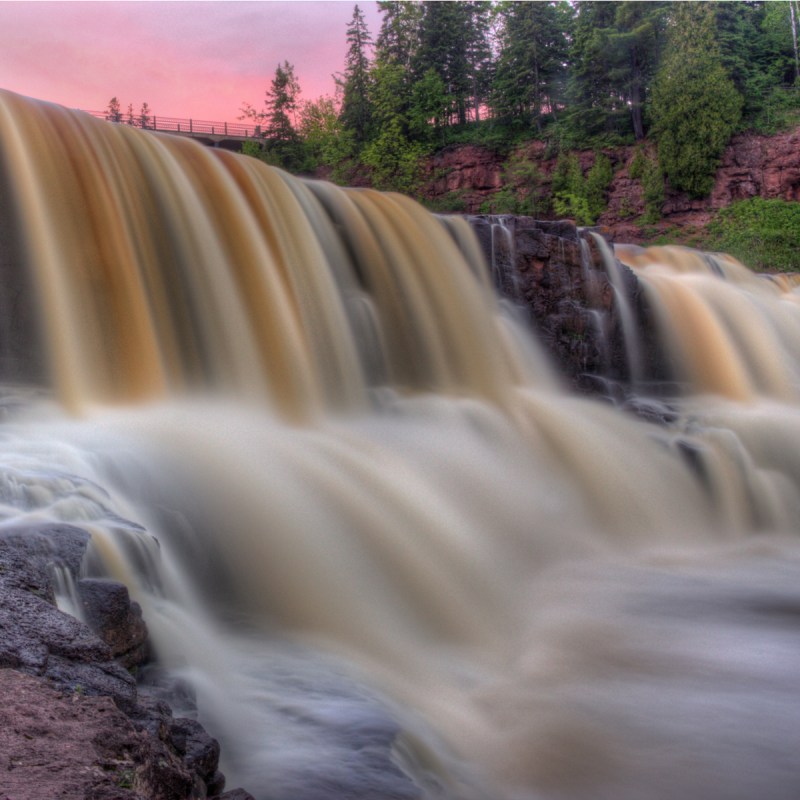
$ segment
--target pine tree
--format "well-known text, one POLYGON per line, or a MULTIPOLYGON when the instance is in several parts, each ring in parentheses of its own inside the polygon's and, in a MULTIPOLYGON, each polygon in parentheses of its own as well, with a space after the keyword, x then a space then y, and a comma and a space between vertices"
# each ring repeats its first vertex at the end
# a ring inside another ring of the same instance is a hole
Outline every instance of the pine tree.
POLYGON ((666 50, 654 84, 652 101, 653 131, 658 141, 659 160, 671 185, 696 197, 705 196, 711 189, 720 156, 741 118, 742 98, 724 69, 719 47, 715 38, 714 5, 701 3, 676 3, 671 6, 666 50))
POLYGON ((269 89, 266 94, 265 134, 268 141, 274 145, 296 142, 298 137, 294 125, 294 119, 297 111, 300 89, 293 67, 287 60, 278 65, 269 89))
POLYGON ((147 102, 143 102, 142 106, 141 106, 139 118, 140 126, 143 129, 147 129, 150 125, 151 114, 151 110, 147 102))
POLYGON ((466 57, 471 85, 471 102, 473 114, 476 122, 480 121, 481 109, 489 95, 494 77, 494 57, 492 49, 492 35, 491 28, 493 16, 492 3, 488 0, 474 0, 468 4, 470 13, 469 25, 466 31, 466 57))
POLYGON ((414 66, 415 79, 421 78, 428 69, 434 69, 441 79, 452 102, 452 113, 459 125, 467 121, 467 110, 471 94, 472 82, 470 74, 467 44, 472 35, 470 27, 472 10, 468 2, 436 2, 432 0, 425 0, 420 33, 420 46, 416 55, 414 66))
POLYGON ((355 143, 360 146, 366 141, 372 114, 370 99, 370 64, 367 51, 372 41, 363 15, 357 4, 354 8, 352 19, 347 29, 348 50, 346 60, 343 83, 342 121, 344 128, 353 132, 355 143))
POLYGON ((611 141, 641 139, 646 133, 644 112, 647 96, 659 59, 659 44, 664 26, 665 4, 658 2, 635 2, 627 0, 619 3, 595 2, 580 2, 575 5, 577 13, 569 56, 569 73, 567 95, 567 111, 562 129, 568 143, 574 145, 591 140, 605 139, 611 141))
POLYGON ((106 120, 114 122, 119 122, 122 120, 122 116, 120 104, 116 96, 114 96, 109 102, 106 112, 106 120))
POLYGON ((530 3, 508 2, 500 5, 501 30, 500 37, 501 47, 492 88, 490 103, 496 117, 506 123, 515 123, 527 128, 533 122, 541 132, 542 115, 553 111, 558 82, 563 75, 563 67, 567 53, 567 42, 564 29, 563 4, 551 2, 530 3))
POLYGON ((243 116, 251 118, 264 124, 265 149, 263 155, 264 159, 272 164, 296 171, 303 166, 303 146, 294 124, 298 109, 300 89, 293 65, 284 60, 283 64, 278 64, 269 88, 266 93, 265 112, 259 112, 248 106, 243 107, 243 116))
POLYGON ((413 0, 378 0, 378 7, 383 16, 375 50, 376 61, 393 64, 402 68, 409 75, 408 84, 410 85, 410 75, 420 42, 420 31, 423 9, 421 4, 413 0))
POLYGON ((645 137, 644 112, 648 89, 653 80, 659 57, 659 42, 663 33, 664 13, 663 3, 637 0, 626 0, 617 4, 613 28, 607 32, 611 64, 609 80, 615 91, 619 92, 630 111, 630 120, 634 138, 639 141, 645 137))

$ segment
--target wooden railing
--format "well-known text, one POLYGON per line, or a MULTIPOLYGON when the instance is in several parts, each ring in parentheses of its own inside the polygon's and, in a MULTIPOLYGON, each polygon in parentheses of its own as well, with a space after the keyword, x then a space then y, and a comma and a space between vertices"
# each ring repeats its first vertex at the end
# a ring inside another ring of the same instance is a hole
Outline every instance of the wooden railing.
POLYGON ((170 117, 152 114, 145 117, 135 114, 131 119, 125 113, 116 118, 108 112, 87 111, 90 115, 109 121, 142 129, 183 134, 184 135, 201 137, 206 136, 236 139, 246 139, 261 138, 263 135, 261 126, 252 124, 233 123, 170 117))

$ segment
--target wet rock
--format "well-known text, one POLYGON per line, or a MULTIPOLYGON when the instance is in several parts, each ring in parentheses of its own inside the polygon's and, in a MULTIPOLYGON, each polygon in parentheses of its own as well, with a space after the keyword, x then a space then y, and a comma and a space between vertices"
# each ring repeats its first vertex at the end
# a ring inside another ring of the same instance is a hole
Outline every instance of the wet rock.
POLYGON ((178 718, 173 721, 169 729, 169 740, 186 765, 207 783, 212 782, 215 777, 220 753, 220 748, 217 740, 209 736, 203 727, 197 721, 186 718, 178 718))
POLYGON ((127 587, 114 581, 84 578, 78 582, 79 592, 85 618, 88 625, 108 646, 113 657, 127 668, 139 667, 148 660, 147 629, 142 617, 141 609, 137 603, 131 601, 127 587))
MULTIPOLYGON (((494 277, 498 290, 520 309, 552 357, 554 365, 582 392, 596 393, 596 376, 625 382, 629 375, 617 305, 597 244, 588 230, 579 230, 570 221, 545 221, 511 215, 499 217, 481 216, 469 218, 489 263, 493 265, 494 277)), ((620 267, 627 281, 632 303, 640 303, 639 283, 626 267, 620 267)))
POLYGON ((84 579, 79 582, 83 608, 90 626, 56 608, 53 581, 53 565, 65 568, 76 578, 90 538, 88 532, 66 525, 44 525, 5 531, 0 535, 0 770, 2 791, 15 800, 39 800, 46 797, 92 798, 96 800, 183 800, 218 795, 224 788, 224 776, 218 771, 219 745, 194 719, 174 718, 170 706, 151 691, 139 692, 134 678, 126 667, 141 663, 147 652, 147 631, 138 605, 131 603, 127 588, 111 581, 84 579))

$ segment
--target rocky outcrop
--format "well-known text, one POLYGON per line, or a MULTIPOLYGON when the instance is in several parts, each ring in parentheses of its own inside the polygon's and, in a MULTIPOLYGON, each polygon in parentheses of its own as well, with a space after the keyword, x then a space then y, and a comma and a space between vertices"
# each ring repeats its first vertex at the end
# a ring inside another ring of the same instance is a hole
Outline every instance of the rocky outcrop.
POLYGON ((448 146, 434 155, 427 166, 427 185, 425 194, 429 200, 448 199, 459 202, 467 213, 477 213, 482 203, 502 187, 502 171, 504 159, 492 150, 478 145, 448 146))
POLYGON ((7 530, 0 535, 0 770, 1 800, 40 800, 46 798, 113 800, 183 800, 202 797, 249 798, 242 789, 222 794, 225 779, 218 770, 219 746, 194 718, 174 718, 169 706, 148 686, 138 686, 130 669, 141 667, 149 657, 145 622, 137 605, 131 602, 126 588, 117 582, 77 579, 90 534, 72 526, 55 524, 7 530), (55 584, 59 569, 73 578, 85 623, 55 607, 55 584))
MULTIPOLYGON (((478 216, 469 218, 492 270, 495 282, 500 293, 517 305, 550 354, 557 369, 580 391, 605 394, 614 385, 622 386, 628 382, 630 375, 618 305, 600 248, 604 233, 598 229, 579 229, 569 221, 551 222, 516 216, 478 216)), ((644 316, 638 283, 632 271, 617 263, 626 299, 638 314, 644 316)))
MULTIPOLYGON (((695 199, 666 187, 665 201, 661 209, 662 218, 655 229, 679 226, 701 227, 707 224, 715 211, 735 201, 754 197, 777 198, 792 201, 800 200, 800 129, 769 136, 744 132, 734 137, 723 154, 711 194, 707 198, 695 199)), ((505 158, 490 149, 476 145, 456 145, 444 149, 432 157, 428 166, 428 176, 423 195, 433 205, 451 203, 454 209, 471 214, 479 213, 496 192, 503 188, 505 158)), ((613 181, 608 190, 608 208, 598 221, 617 242, 641 243, 644 234, 640 223, 645 207, 641 181, 631 177, 629 168, 637 148, 621 147, 602 151, 611 159, 614 170, 613 181)), ((543 197, 549 196, 551 179, 556 159, 543 142, 531 142, 517 152, 536 165, 539 176, 539 190, 543 197)), ((594 162, 595 152, 586 150, 577 153, 583 172, 588 172, 594 162)))
POLYGON ((505 216, 477 216, 469 218, 480 242, 499 293, 513 303, 550 356, 551 363, 576 391, 606 400, 645 419, 660 423, 668 422, 674 417, 668 399, 675 391, 674 376, 659 344, 654 316, 635 273, 615 258, 607 229, 580 229, 568 221, 552 222, 511 215, 505 216), (623 321, 623 311, 629 323, 628 331, 623 321), (636 341, 632 349, 630 336, 636 341))
POLYGON ((768 137, 752 134, 742 134, 734 138, 723 156, 709 204, 715 210, 728 205, 734 201, 753 197, 776 198, 793 201, 800 201, 800 129, 768 137))

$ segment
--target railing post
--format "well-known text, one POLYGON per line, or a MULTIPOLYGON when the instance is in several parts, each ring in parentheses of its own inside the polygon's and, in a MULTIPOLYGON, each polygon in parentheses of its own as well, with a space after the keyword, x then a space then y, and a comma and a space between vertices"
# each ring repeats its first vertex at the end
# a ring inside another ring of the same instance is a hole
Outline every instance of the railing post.
POLYGON ((228 131, 227 122, 225 122, 224 125, 224 133, 227 137, 228 131))
POLYGON ((157 130, 157 122, 155 114, 152 119, 153 121, 153 130, 157 130))
POLYGON ((190 118, 189 123, 189 132, 192 133, 193 131, 192 121, 190 118))

